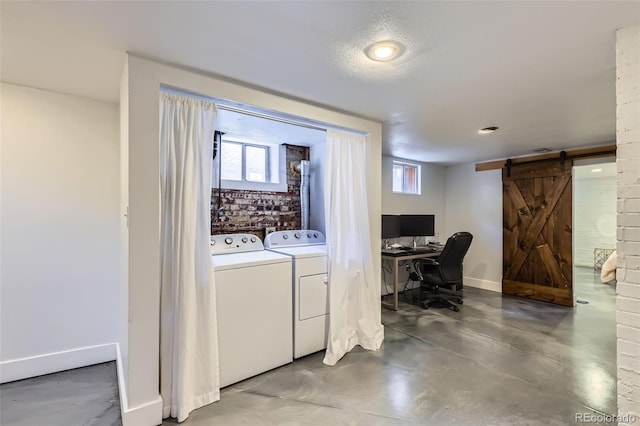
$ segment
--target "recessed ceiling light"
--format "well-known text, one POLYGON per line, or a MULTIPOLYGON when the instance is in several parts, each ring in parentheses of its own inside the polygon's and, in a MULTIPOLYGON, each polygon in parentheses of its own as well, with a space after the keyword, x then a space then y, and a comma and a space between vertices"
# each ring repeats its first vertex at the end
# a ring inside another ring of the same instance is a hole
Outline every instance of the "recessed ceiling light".
POLYGON ((539 149, 534 149, 533 152, 540 153, 546 153, 551 152, 551 149, 547 148, 537 148, 539 149))
POLYGON ((371 45, 365 49, 365 54, 371 59, 377 61, 390 61, 400 56, 404 51, 404 46, 395 41, 389 40, 375 43, 371 45))
POLYGON ((493 126, 489 127, 483 128, 477 131, 480 134, 489 134, 494 132, 499 129, 497 128, 499 127, 493 126))
POLYGON ((595 168, 590 171, 594 173, 602 172, 602 168, 595 168))

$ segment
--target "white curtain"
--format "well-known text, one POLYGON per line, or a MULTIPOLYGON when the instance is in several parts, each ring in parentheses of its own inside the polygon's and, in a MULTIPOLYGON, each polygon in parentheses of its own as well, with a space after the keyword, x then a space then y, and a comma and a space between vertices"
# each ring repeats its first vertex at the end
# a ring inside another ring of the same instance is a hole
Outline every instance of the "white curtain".
POLYGON ((381 322, 381 289, 376 284, 371 247, 366 171, 367 157, 367 137, 333 130, 328 130, 327 135, 327 152, 325 178, 325 210, 330 288, 329 286, 330 321, 328 345, 324 360, 326 365, 333 365, 357 344, 370 351, 379 349, 385 336, 381 322))
POLYGON ((215 283, 209 248, 212 162, 212 145, 216 115, 216 105, 206 102, 173 94, 161 93, 160 105, 161 121, 160 159, 161 193, 161 349, 160 359, 161 389, 164 417, 176 417, 180 423, 184 421, 192 410, 218 400, 220 396, 219 386, 215 283))

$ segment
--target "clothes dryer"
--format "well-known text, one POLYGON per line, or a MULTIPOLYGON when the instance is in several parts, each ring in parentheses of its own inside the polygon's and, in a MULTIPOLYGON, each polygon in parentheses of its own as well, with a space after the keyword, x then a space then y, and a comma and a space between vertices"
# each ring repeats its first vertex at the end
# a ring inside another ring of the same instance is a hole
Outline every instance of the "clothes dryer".
POLYGON ((293 271, 290 280, 293 291, 293 357, 298 358, 322 350, 326 348, 329 329, 329 290, 326 242, 325 237, 321 232, 312 230, 299 230, 295 231, 280 231, 267 235, 264 245, 267 250, 290 256, 293 260, 293 271))
POLYGON ((211 250, 216 286, 216 303, 217 307, 220 385, 224 387, 288 363, 292 361, 292 329, 291 325, 292 311, 291 301, 292 297, 291 281, 292 269, 292 257, 265 250, 262 242, 257 236, 250 234, 229 234, 211 236, 211 250))

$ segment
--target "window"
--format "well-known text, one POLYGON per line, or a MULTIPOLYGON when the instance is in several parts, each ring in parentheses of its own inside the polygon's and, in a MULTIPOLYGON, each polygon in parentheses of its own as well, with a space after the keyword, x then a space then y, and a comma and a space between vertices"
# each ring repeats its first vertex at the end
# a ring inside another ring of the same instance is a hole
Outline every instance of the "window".
MULTIPOLYGON (((220 169, 221 187, 227 189, 236 189, 283 192, 287 191, 285 162, 286 148, 275 144, 265 144, 258 142, 249 142, 233 140, 223 140, 221 144, 220 157, 220 169)), ((214 179, 213 186, 217 187, 217 180, 214 172, 214 179)))
POLYGON ((258 182, 264 183, 269 182, 269 147, 265 146, 234 142, 223 141, 221 152, 221 176, 223 180, 258 182))
POLYGON ((393 161, 393 171, 392 192, 411 194, 421 194, 420 179, 420 165, 396 161, 393 161))

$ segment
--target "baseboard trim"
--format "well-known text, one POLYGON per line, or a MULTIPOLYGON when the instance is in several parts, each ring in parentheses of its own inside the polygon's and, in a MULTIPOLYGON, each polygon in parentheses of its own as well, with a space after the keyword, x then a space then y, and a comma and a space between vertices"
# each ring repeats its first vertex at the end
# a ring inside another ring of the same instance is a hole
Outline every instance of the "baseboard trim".
POLYGON ((140 405, 123 410, 122 416, 123 426, 154 426, 162 424, 162 400, 159 394, 156 399, 140 405))
POLYGON ((128 409, 128 402, 126 384, 125 375, 124 364, 119 343, 115 343, 117 375, 121 413, 122 421, 124 426, 124 422, 125 414, 128 409))
POLYGON ((51 353, 0 362, 0 383, 4 383, 63 371, 116 360, 116 352, 114 343, 98 345, 51 353))
POLYGON ((0 383, 10 382, 92 365, 116 360, 117 376, 123 426, 154 426, 162 423, 162 400, 159 394, 156 399, 134 407, 129 407, 127 393, 124 367, 119 343, 110 343, 108 344, 98 345, 51 353, 0 362, 0 383))
POLYGON ((134 407, 129 407, 126 386, 124 365, 119 344, 115 342, 118 382, 122 422, 122 426, 154 426, 162 423, 162 400, 159 394, 156 399, 134 407))
POLYGON ((469 277, 464 277, 463 282, 465 286, 477 288, 502 293, 502 286, 501 282, 497 282, 469 277))

